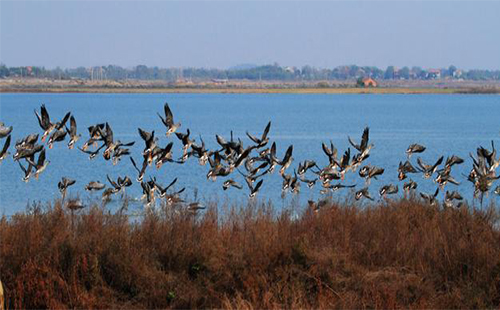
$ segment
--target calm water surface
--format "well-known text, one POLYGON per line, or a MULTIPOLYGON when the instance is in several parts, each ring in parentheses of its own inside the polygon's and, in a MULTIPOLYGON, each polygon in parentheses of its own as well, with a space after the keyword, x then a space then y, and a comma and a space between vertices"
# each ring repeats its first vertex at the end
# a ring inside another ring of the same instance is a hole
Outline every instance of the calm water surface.
MULTIPOLYGON (((342 154, 348 146, 347 135, 359 142, 364 126, 370 126, 370 139, 375 145, 367 162, 387 169, 383 176, 371 182, 370 189, 372 196, 377 197, 379 188, 386 183, 399 184, 401 192, 403 182, 397 180, 398 162, 406 160, 405 151, 409 144, 419 142, 428 148, 421 156, 425 162, 431 163, 441 155, 447 156, 455 154, 465 159, 465 163, 453 170, 452 175, 463 183, 459 186, 448 185, 447 189, 459 189, 468 200, 472 200, 472 185, 465 180, 461 173, 468 173, 472 165, 468 154, 481 145, 490 148, 490 141, 495 140, 500 147, 500 96, 492 95, 321 95, 287 94, 0 94, 0 120, 14 127, 10 156, 0 164, 0 214, 10 215, 25 208, 28 203, 35 201, 46 201, 59 196, 57 183, 62 176, 76 179, 77 183, 69 189, 70 195, 78 195, 83 199, 97 198, 101 194, 89 194, 82 189, 89 181, 98 180, 105 183, 107 173, 113 178, 128 175, 135 180, 137 174, 127 157, 115 165, 100 156, 90 162, 88 156, 77 149, 69 150, 65 141, 46 151, 50 164, 38 181, 33 178, 29 183, 22 182, 22 170, 12 159, 14 141, 31 133, 42 133, 33 110, 38 109, 42 103, 46 105, 52 120, 60 120, 68 110, 75 116, 82 139, 76 144, 81 146, 88 136, 87 126, 108 121, 114 132, 114 138, 125 142, 136 141, 131 153, 137 162, 142 162, 140 154, 144 145, 137 132, 138 127, 155 132, 160 138, 160 146, 165 146, 171 138, 174 142, 174 156, 181 156, 181 143, 175 136, 165 138, 165 129, 155 112, 162 112, 164 102, 168 101, 176 119, 182 123, 181 132, 190 127, 192 138, 202 136, 209 148, 216 148, 215 133, 228 139, 231 130, 248 145, 249 141, 244 132, 260 135, 268 121, 273 121, 269 138, 277 143, 278 157, 282 157, 289 144, 294 144, 292 169, 305 159, 313 159, 322 166, 328 162, 321 149, 321 143, 332 141, 342 154)), ((164 186, 177 176, 177 188, 186 187, 186 196, 193 198, 196 191, 200 200, 238 201, 245 200, 249 191, 222 190, 223 179, 212 182, 206 180, 207 166, 200 166, 194 158, 183 165, 169 164, 158 170, 153 166, 148 168, 145 179, 154 176, 164 186)), ((293 198, 289 193, 283 202, 280 197, 281 177, 276 173, 266 177, 258 199, 271 200, 279 206, 293 198)), ((437 186, 430 180, 424 180, 421 175, 411 175, 419 184, 419 191, 432 192, 437 186)), ((311 190, 303 184, 298 201, 319 197, 319 185, 311 190)), ((358 189, 364 186, 364 181, 352 173, 346 178, 345 184, 357 184, 358 189)), ((135 182, 126 192, 134 198, 140 197, 141 186, 135 182)), ((235 179, 244 185, 241 175, 234 175, 235 179)), ((132 206, 141 211, 140 202, 132 206)), ((416 155, 411 160, 416 165, 416 155)))

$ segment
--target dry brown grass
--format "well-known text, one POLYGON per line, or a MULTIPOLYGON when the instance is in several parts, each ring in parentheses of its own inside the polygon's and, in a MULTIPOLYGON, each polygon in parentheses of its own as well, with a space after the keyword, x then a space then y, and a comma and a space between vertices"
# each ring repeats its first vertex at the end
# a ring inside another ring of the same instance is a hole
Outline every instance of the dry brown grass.
POLYGON ((375 88, 364 88, 348 87, 326 88, 305 87, 285 88, 276 87, 262 88, 247 88, 243 87, 231 88, 208 88, 200 87, 196 88, 174 87, 169 88, 165 87, 151 88, 132 88, 122 87, 124 88, 90 87, 69 87, 59 88, 53 87, 31 88, 12 88, 0 87, 0 93, 34 92, 39 93, 213 93, 236 94, 279 94, 283 93, 294 94, 476 94, 481 93, 496 94, 500 93, 500 89, 493 88, 486 90, 481 90, 465 88, 456 89, 446 88, 409 88, 405 87, 375 88))
POLYGON ((378 80, 380 87, 370 88, 356 88, 356 80, 294 81, 263 81, 231 80, 226 84, 221 85, 206 81, 195 81, 191 83, 174 83, 162 80, 104 80, 100 81, 94 80, 60 80, 29 78, 9 78, 0 80, 0 92, 78 93, 235 93, 285 93, 308 94, 457 94, 483 94, 500 94, 500 81, 491 81, 455 80, 446 79, 436 80, 378 80))
POLYGON ((439 209, 413 201, 406 200, 362 208, 347 203, 342 205, 333 204, 316 213, 307 210, 294 221, 287 210, 277 214, 270 205, 251 205, 231 209, 220 215, 214 203, 205 213, 196 216, 167 210, 146 213, 142 220, 134 223, 126 215, 110 213, 96 206, 77 213, 72 231, 70 213, 62 209, 59 201, 52 207, 35 207, 27 212, 0 220, 0 273, 5 290, 7 308, 282 308, 497 308, 500 304, 500 237, 496 207, 491 206, 487 211, 439 209))

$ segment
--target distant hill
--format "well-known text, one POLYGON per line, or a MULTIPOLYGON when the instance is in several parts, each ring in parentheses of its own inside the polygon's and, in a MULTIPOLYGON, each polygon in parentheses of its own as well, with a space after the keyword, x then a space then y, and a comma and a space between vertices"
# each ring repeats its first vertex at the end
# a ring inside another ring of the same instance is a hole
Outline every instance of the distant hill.
POLYGON ((254 64, 238 64, 238 65, 228 68, 228 70, 244 70, 253 69, 258 67, 258 65, 254 64))

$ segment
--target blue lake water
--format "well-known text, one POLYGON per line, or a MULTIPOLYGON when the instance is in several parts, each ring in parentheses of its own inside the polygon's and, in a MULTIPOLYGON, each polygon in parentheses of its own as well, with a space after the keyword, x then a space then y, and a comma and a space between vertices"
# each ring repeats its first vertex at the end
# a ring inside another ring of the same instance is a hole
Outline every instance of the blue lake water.
MULTIPOLYGON (((423 144, 428 148, 421 156, 425 162, 432 163, 441 155, 448 156, 455 154, 465 159, 465 163, 453 169, 452 175, 463 184, 457 186, 448 184, 446 188, 460 190, 468 200, 472 200, 472 185, 461 175, 470 172, 472 164, 468 154, 481 145, 491 148, 490 141, 495 140, 500 147, 500 96, 494 95, 363 95, 279 94, 0 94, 0 121, 14 127, 9 157, 0 163, 0 213, 9 215, 24 209, 29 202, 46 201, 60 196, 56 183, 64 176, 78 180, 69 190, 70 195, 78 195, 83 199, 100 197, 100 193, 90 195, 82 189, 89 181, 96 180, 106 183, 106 173, 115 178, 127 175, 134 179, 134 185, 126 190, 131 197, 140 197, 141 187, 135 180, 137 174, 127 157, 115 166, 100 155, 92 161, 78 149, 68 150, 67 141, 55 144, 47 153, 50 164, 38 181, 33 178, 27 184, 22 181, 23 172, 12 158, 14 141, 32 133, 42 133, 33 110, 45 104, 52 120, 60 120, 68 110, 75 116, 82 138, 77 143, 80 147, 88 137, 87 126, 108 121, 114 132, 114 137, 124 142, 136 141, 131 154, 139 163, 144 145, 138 134, 137 127, 150 131, 154 129, 161 147, 174 140, 174 157, 181 156, 181 143, 175 136, 165 137, 165 128, 156 114, 163 111, 164 102, 169 102, 176 121, 182 122, 181 133, 189 128, 194 139, 202 136, 209 149, 219 148, 215 140, 215 133, 229 139, 231 129, 247 146, 250 142, 244 132, 260 135, 268 121, 272 121, 270 140, 276 141, 278 157, 282 158, 289 144, 294 144, 293 163, 288 173, 301 161, 311 158, 323 167, 328 162, 320 143, 332 141, 341 154, 349 147, 347 135, 359 142, 364 126, 370 126, 370 141, 375 145, 366 163, 386 168, 384 175, 371 182, 370 191, 373 197, 378 197, 378 188, 387 183, 399 184, 401 194, 403 182, 397 180, 398 162, 406 160, 405 150, 411 142, 423 144)), ((145 180, 154 175, 163 186, 177 176, 176 188, 186 187, 185 195, 193 199, 195 191, 200 200, 242 201, 247 199, 248 189, 223 191, 222 186, 224 179, 220 177, 216 182, 206 181, 208 166, 200 166, 195 158, 190 158, 185 165, 166 164, 159 171, 153 166, 148 168, 145 180)), ((280 205, 293 198, 289 193, 283 202, 280 197, 282 178, 276 172, 266 177, 258 199, 271 200, 280 205)), ((419 190, 432 193, 437 185, 429 179, 425 181, 420 174, 410 176, 419 183, 419 190)), ((304 202, 308 199, 319 197, 320 186, 309 189, 303 184, 298 200, 304 202)), ((348 173, 344 184, 357 184, 358 190, 364 186, 364 181, 356 174, 348 173)), ((236 173, 233 177, 245 186, 243 178, 236 173)), ((143 206, 137 202, 133 206, 139 211, 143 206)), ((417 156, 413 155, 412 162, 416 165, 417 156)), ((335 195, 346 195, 347 191, 335 195)), ((314 177, 308 172, 307 178, 314 177)))

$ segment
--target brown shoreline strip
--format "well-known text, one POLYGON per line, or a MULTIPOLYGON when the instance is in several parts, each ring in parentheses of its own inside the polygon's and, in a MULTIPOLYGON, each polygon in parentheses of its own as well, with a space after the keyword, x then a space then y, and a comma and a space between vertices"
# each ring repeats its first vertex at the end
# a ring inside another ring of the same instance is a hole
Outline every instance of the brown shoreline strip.
POLYGON ((286 94, 500 94, 500 88, 404 88, 304 88, 121 88, 91 87, 77 88, 65 87, 59 88, 55 87, 47 88, 22 88, 12 87, 10 88, 0 88, 0 93, 211 93, 250 94, 254 93, 267 94, 281 93, 286 94))

